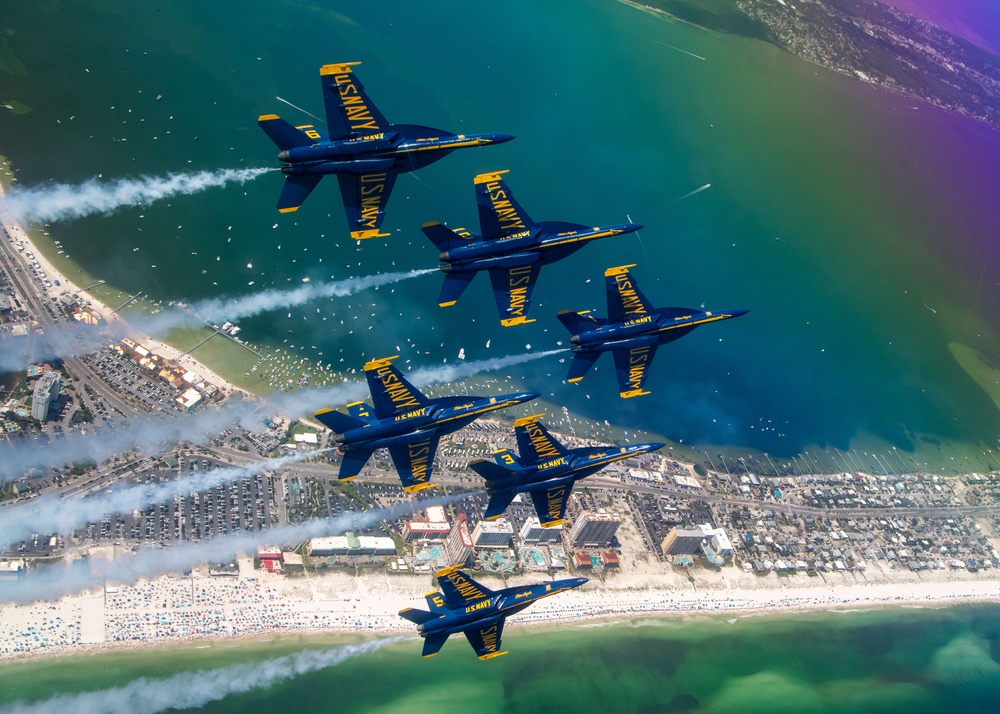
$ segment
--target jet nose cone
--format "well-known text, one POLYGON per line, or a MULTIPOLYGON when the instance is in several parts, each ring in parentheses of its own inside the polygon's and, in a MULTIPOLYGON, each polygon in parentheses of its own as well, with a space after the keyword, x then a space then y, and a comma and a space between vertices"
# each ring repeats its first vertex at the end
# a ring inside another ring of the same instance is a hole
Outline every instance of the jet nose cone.
POLYGON ((590 580, 587 578, 573 578, 565 581, 567 590, 578 587, 584 584, 590 580))
POLYGON ((289 152, 286 150, 284 150, 278 153, 278 160, 284 162, 289 162, 289 152))
POLYGON ((512 135, 499 133, 493 133, 491 134, 485 134, 480 136, 480 143, 485 144, 496 144, 505 143, 512 140, 517 137, 512 135))
POLYGON ((650 443, 635 445, 635 450, 643 452, 650 452, 655 451, 661 449, 667 445, 665 443, 655 442, 650 443))
POLYGON ((513 400, 517 403, 521 403, 529 401, 537 398, 541 396, 540 393, 534 392, 526 392, 514 395, 513 400))
POLYGON ((750 309, 739 308, 727 311, 729 315, 733 318, 741 316, 746 314, 750 312, 750 309))
POLYGON ((623 233, 628 233, 638 231, 644 228, 644 224, 630 223, 628 224, 624 224, 619 227, 623 233))

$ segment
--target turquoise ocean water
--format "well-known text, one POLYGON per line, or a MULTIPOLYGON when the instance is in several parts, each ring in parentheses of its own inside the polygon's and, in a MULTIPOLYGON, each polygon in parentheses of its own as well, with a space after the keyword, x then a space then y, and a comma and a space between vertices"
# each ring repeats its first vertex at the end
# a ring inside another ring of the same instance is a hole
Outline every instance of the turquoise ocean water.
POLYGON ((9 6, 5 15, 3 94, 33 108, 28 114, 0 114, 0 151, 12 158, 23 185, 229 167, 275 165, 275 149, 256 127, 257 114, 275 112, 301 123, 311 118, 274 98, 322 115, 316 68, 329 61, 360 60, 360 76, 387 117, 450 129, 514 133, 516 142, 457 154, 397 182, 385 226, 393 238, 357 246, 348 240, 335 182, 326 180, 297 214, 280 216, 273 207, 282 177, 273 173, 251 183, 53 226, 49 230, 84 270, 129 292, 146 291, 155 299, 198 299, 382 271, 436 266, 436 251, 418 230, 428 219, 476 227, 471 177, 477 172, 510 168, 509 183, 533 218, 599 224, 632 219, 648 226, 637 236, 601 241, 543 272, 533 305, 534 325, 500 329, 485 276, 449 311, 436 307, 437 274, 387 288, 243 321, 244 335, 336 369, 357 368, 365 358, 400 352, 415 365, 454 361, 461 347, 470 359, 555 347, 568 336, 553 316, 558 309, 605 309, 601 277, 608 266, 635 263, 634 275, 655 304, 752 309, 740 320, 706 327, 659 352, 646 399, 618 400, 610 358, 577 386, 562 382, 567 364, 558 356, 511 376, 575 413, 666 436, 703 454, 762 452, 786 458, 808 450, 824 469, 849 467, 833 451, 854 449, 862 469, 881 470, 866 454, 898 449, 894 466, 979 471, 992 464, 1000 417, 996 402, 1000 284, 996 192, 1000 179, 1000 131, 814 67, 765 44, 677 24, 616 2, 513 2, 497 8, 444 1, 430 10, 419 4, 248 2, 236 13, 227 5, 188 2, 154 5, 54 1, 9 6))
MULTIPOLYGON (((431 708, 444 712, 567 712, 720 713, 729 712, 850 713, 995 712, 1000 689, 1000 608, 983 606, 949 609, 833 613, 741 618, 731 622, 722 617, 681 620, 639 620, 610 626, 505 632, 504 645, 510 655, 480 663, 462 638, 451 638, 437 658, 422 660, 419 641, 407 640, 332 667, 207 705, 203 711, 400 712, 431 708)), ((303 649, 315 649, 358 641, 342 637, 289 638, 266 642, 223 643, 10 664, 0 670, 0 707, 13 701, 40 701, 57 694, 118 688, 142 676, 157 679, 183 671, 208 670, 237 663, 257 662, 303 649)))
MULTIPOLYGON (((522 204, 536 219, 607 223, 630 217, 648 227, 638 236, 598 243, 544 272, 534 300, 534 325, 501 332, 484 277, 450 313, 436 308, 437 275, 243 322, 244 334, 339 368, 399 350, 417 365, 452 361, 463 346, 470 360, 553 346, 566 337, 553 314, 563 308, 604 310, 600 276, 605 267, 636 262, 635 275, 655 304, 752 308, 748 317, 700 330, 661 351, 644 400, 617 401, 609 361, 578 386, 562 384, 559 358, 510 375, 578 414, 662 434, 709 453, 763 451, 781 457, 809 451, 826 467, 837 464, 831 450, 897 451, 904 463, 971 471, 991 464, 1000 417, 989 390, 1000 353, 1000 257, 997 246, 1000 135, 995 130, 806 64, 769 46, 669 22, 616 2, 403 3, 243 2, 239 3, 6 2, 0 24, 0 99, 31 106, 29 114, 0 113, 0 153, 11 158, 23 185, 273 164, 275 149, 256 127, 257 114, 275 112, 299 122, 309 120, 274 97, 321 115, 317 68, 327 62, 361 60, 360 76, 387 117, 446 129, 514 133, 519 139, 501 147, 459 153, 398 182, 384 228, 394 237, 358 247, 348 240, 336 186, 328 179, 294 217, 274 211, 280 176, 47 228, 84 270, 130 292, 147 291, 156 299, 194 299, 435 264, 437 255, 418 230, 428 219, 475 227, 472 175, 504 168, 522 204)), ((213 711, 269 710, 295 701, 302 711, 411 711, 420 704, 483 711, 773 712, 996 711, 1000 617, 995 607, 744 619, 657 622, 506 635, 510 656, 480 664, 459 640, 425 662, 408 641, 269 690, 231 697, 213 711)), ((257 659, 342 640, 293 639, 274 644, 227 644, 8 665, 0 670, 0 701, 42 699, 55 692, 119 686, 136 678, 257 659)))

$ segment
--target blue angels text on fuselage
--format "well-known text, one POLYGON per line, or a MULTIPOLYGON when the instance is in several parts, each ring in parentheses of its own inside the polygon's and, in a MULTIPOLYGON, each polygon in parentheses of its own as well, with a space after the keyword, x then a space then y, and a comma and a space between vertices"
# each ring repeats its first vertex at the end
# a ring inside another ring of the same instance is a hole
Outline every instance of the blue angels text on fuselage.
POLYGON ((608 319, 600 318, 588 312, 563 311, 558 314, 559 319, 572 335, 571 340, 574 355, 567 378, 569 382, 579 382, 602 354, 611 350, 613 354, 621 398, 629 398, 648 394, 644 387, 657 347, 682 337, 700 325, 745 315, 750 310, 740 309, 706 311, 677 307, 653 308, 639 289, 628 269, 634 264, 606 269, 605 273, 608 319))
POLYGON ((539 393, 519 393, 488 397, 455 396, 432 399, 419 392, 391 363, 395 356, 368 362, 364 367, 374 407, 358 402, 347 405, 348 415, 328 408, 320 411, 314 415, 321 423, 342 436, 336 441, 343 458, 338 478, 346 481, 356 477, 376 448, 387 448, 406 491, 411 492, 434 486, 430 480, 434 456, 440 437, 458 430, 488 412, 525 402, 537 397, 539 393))
POLYGON ((422 230, 441 252, 439 256, 445 276, 438 303, 443 307, 454 305, 478 271, 488 270, 502 325, 510 326, 532 322, 527 316, 532 294, 541 266, 565 258, 592 240, 633 232, 640 229, 642 225, 628 224, 594 227, 562 222, 533 222, 517 202, 502 177, 505 171, 477 175, 474 179, 481 231, 481 237, 461 228, 452 230, 437 222, 426 223, 422 230))
POLYGON ((469 577, 457 565, 437 571, 436 576, 441 592, 434 591, 426 595, 428 610, 407 608, 399 612, 400 616, 416 624, 419 634, 424 638, 423 657, 436 656, 450 634, 464 633, 481 661, 508 654, 501 649, 501 637, 506 618, 523 610, 538 600, 577 587, 587 582, 587 578, 573 578, 524 586, 507 588, 497 591, 487 588, 469 577))
POLYGON ((328 135, 311 125, 294 126, 273 114, 259 116, 258 124, 280 150, 278 157, 286 178, 278 203, 278 210, 283 213, 296 211, 302 204, 324 175, 337 173, 352 238, 361 239, 387 235, 379 232, 388 199, 397 175, 427 166, 457 149, 503 143, 515 137, 504 134, 457 134, 418 125, 390 124, 374 105, 352 69, 358 62, 323 65, 320 72, 328 129, 328 135))
POLYGON ((494 452, 494 461, 480 460, 470 463, 469 467, 485 479, 490 499, 483 518, 493 520, 500 517, 518 493, 528 493, 535 507, 540 523, 544 528, 563 524, 566 506, 575 482, 599 471, 611 463, 662 448, 663 443, 645 443, 626 446, 583 447, 568 449, 558 442, 539 421, 539 415, 515 420, 515 433, 520 455, 505 449, 494 452))

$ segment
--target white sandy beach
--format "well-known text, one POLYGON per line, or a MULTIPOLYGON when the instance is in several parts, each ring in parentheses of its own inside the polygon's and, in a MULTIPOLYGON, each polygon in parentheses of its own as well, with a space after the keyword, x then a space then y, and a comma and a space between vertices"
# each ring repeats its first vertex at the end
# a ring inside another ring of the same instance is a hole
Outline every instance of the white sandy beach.
POLYGON ((228 394, 238 391, 246 393, 189 355, 184 356, 176 349, 156 339, 140 334, 121 316, 113 313, 113 309, 87 293, 82 292, 79 286, 69 279, 46 259, 28 233, 9 211, 3 200, 4 190, 0 185, 0 218, 7 232, 16 241, 25 243, 25 250, 19 254, 30 272, 31 262, 26 253, 31 252, 53 285, 49 288, 44 288, 36 283, 32 284, 51 298, 56 298, 66 293, 77 294, 90 311, 101 316, 108 324, 129 332, 132 339, 142 344, 155 353, 166 359, 176 362, 215 385, 228 394))
MULTIPOLYGON (((201 639, 222 639, 286 633, 413 634, 413 625, 397 616, 399 609, 424 606, 424 594, 433 588, 431 575, 402 575, 374 572, 358 576, 338 572, 290 577, 251 570, 249 558, 241 563, 240 577, 213 577, 197 572, 187 577, 167 576, 129 586, 108 585, 105 591, 77 594, 53 603, 0 606, 0 661, 42 655, 67 654, 185 642, 201 639)), ((599 620, 618 621, 657 616, 679 617, 730 614, 734 619, 751 614, 836 609, 866 609, 878 607, 932 607, 974 602, 1000 602, 1000 580, 989 574, 958 571, 914 574, 906 571, 864 577, 847 574, 816 576, 755 576, 731 565, 716 572, 697 568, 691 571, 661 565, 658 573, 609 573, 604 580, 595 576, 583 587, 542 600, 509 620, 508 627, 585 625, 599 620)), ((547 576, 534 574, 503 581, 492 577, 480 578, 483 584, 494 589, 545 580, 547 576)))

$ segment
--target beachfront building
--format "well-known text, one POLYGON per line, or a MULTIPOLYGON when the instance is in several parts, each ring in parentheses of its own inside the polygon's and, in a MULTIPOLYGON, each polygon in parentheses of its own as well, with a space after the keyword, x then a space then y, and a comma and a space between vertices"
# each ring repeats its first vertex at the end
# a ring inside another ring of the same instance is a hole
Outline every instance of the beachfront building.
POLYGON ((445 549, 451 565, 463 565, 467 563, 472 556, 474 544, 466 520, 460 518, 452 529, 446 542, 445 549))
POLYGON ((57 398, 60 387, 60 373, 51 371, 43 374, 38 380, 34 388, 32 399, 31 418, 43 423, 47 418, 51 403, 57 398))
POLYGON ((395 543, 391 538, 378 536, 357 536, 353 533, 348 533, 340 536, 314 538, 310 540, 308 552, 313 557, 354 556, 389 556, 396 555, 395 543))
POLYGON ((724 529, 717 528, 712 531, 711 541, 711 547, 717 555, 724 557, 733 556, 733 548, 729 538, 724 529))
POLYGON ((19 581, 23 579, 25 572, 25 559, 8 560, 0 561, 0 582, 19 581))
POLYGON ((713 528, 708 524, 702 524, 689 529, 672 528, 661 544, 661 548, 664 555, 692 555, 703 553, 711 558, 714 556, 725 557, 733 555, 733 548, 729 538, 722 528, 713 528))
POLYGON ((570 532, 570 541, 574 547, 606 547, 611 543, 622 521, 618 513, 594 512, 584 510, 578 517, 570 532))
POLYGON ((557 543, 561 542, 563 530, 561 525, 548 528, 541 527, 538 517, 529 517, 526 520, 519 533, 519 535, 523 543, 532 545, 543 543, 557 543))
POLYGON ((445 540, 448 536, 451 530, 450 526, 446 523, 436 523, 416 521, 407 521, 404 525, 402 532, 402 536, 407 543, 418 541, 438 541, 445 540))
POLYGON ((507 519, 502 518, 495 521, 480 521, 473 530, 472 539, 475 547, 500 548, 510 548, 513 536, 513 527, 507 519))
POLYGON ((709 525, 704 524, 690 529, 684 529, 673 527, 661 543, 661 548, 664 555, 693 555, 701 552, 702 545, 706 540, 711 538, 712 530, 709 525))

